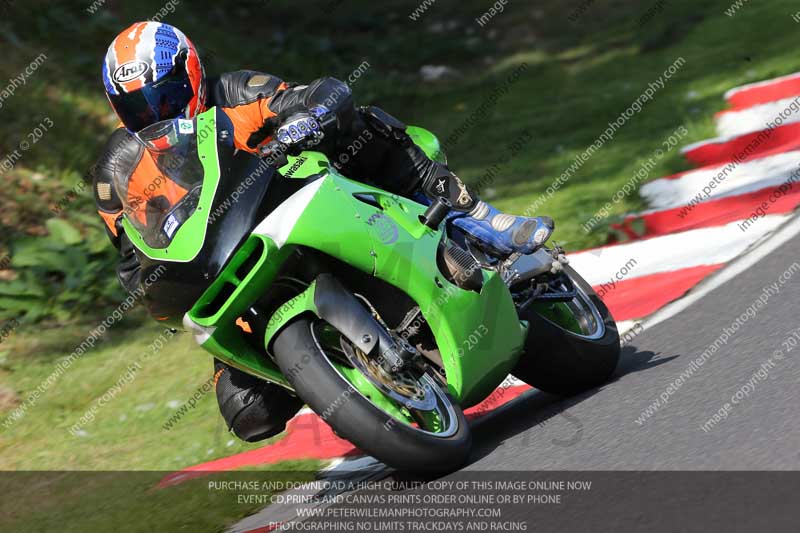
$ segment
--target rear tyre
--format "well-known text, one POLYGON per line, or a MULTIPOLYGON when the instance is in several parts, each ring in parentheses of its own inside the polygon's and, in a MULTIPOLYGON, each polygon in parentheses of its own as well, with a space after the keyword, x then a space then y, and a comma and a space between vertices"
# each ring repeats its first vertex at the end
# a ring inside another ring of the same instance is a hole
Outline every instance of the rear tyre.
POLYGON ((443 405, 448 406, 448 422, 444 431, 437 433, 404 423, 391 416, 354 388, 333 364, 315 334, 315 322, 302 318, 287 326, 274 341, 273 350, 277 363, 300 397, 335 430, 338 435, 350 441, 362 450, 394 468, 412 472, 441 473, 454 471, 465 464, 471 448, 471 433, 463 413, 450 396, 439 389, 437 393, 443 405))
POLYGON ((616 324, 608 309, 586 281, 569 266, 564 269, 574 283, 578 293, 574 301, 567 304, 534 304, 520 314, 520 318, 531 323, 524 353, 512 374, 532 386, 546 392, 561 395, 572 395, 600 385, 608 381, 615 371, 620 355, 619 335, 616 324))

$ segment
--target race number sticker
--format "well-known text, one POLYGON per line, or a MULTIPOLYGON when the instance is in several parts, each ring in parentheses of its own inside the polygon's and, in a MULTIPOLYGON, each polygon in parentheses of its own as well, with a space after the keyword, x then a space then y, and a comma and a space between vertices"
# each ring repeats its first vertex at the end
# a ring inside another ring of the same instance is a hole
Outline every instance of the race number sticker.
POLYGON ((179 119, 179 132, 182 134, 193 134, 194 132, 193 120, 179 119))
POLYGON ((179 225, 179 223, 177 219, 174 215, 170 215, 167 220, 164 226, 164 233, 171 239, 179 225))

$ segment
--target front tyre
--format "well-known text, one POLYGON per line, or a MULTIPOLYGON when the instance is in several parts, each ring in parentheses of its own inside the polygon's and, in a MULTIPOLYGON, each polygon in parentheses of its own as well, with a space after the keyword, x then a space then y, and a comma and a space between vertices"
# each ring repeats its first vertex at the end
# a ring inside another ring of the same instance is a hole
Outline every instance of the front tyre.
POLYGON ((577 289, 577 296, 571 302, 547 303, 535 303, 520 314, 520 319, 528 321, 530 325, 524 353, 512 374, 532 386, 546 392, 561 395, 572 395, 600 385, 608 381, 615 370, 620 356, 620 342, 616 324, 608 309, 591 287, 574 269, 566 266, 565 271, 577 289))
MULTIPOLYGON (((378 405, 386 398, 371 398, 355 388, 360 376, 355 368, 342 367, 336 344, 342 340, 324 321, 301 318, 280 332, 273 345, 276 362, 301 398, 334 429, 337 435, 350 441, 362 450, 394 468, 405 471, 432 473, 452 472, 464 465, 471 449, 471 434, 462 410, 432 381, 425 382, 427 386, 435 391, 442 413, 438 427, 426 427, 431 417, 418 414, 415 424, 399 420, 378 405)), ((396 408, 406 412, 401 403, 396 408)))

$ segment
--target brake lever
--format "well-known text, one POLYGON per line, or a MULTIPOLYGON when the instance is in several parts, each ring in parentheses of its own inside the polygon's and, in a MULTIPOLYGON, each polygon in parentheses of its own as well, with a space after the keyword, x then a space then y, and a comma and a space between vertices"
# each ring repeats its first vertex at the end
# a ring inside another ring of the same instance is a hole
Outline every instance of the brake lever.
POLYGON ((289 151, 290 147, 279 141, 273 140, 259 149, 262 159, 266 160, 269 165, 276 168, 280 168, 288 164, 288 159, 287 154, 289 151))

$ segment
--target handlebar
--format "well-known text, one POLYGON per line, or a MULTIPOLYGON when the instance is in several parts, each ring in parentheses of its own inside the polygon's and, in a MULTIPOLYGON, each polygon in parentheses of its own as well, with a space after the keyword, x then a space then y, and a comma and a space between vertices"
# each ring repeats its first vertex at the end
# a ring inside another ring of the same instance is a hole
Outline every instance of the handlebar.
POLYGON ((261 157, 267 159, 272 159, 271 165, 284 166, 288 161, 286 155, 296 155, 319 144, 325 136, 325 131, 339 119, 327 107, 319 105, 312 108, 306 113, 298 113, 288 118, 278 129, 275 133, 273 141, 268 143, 260 149, 261 157))

